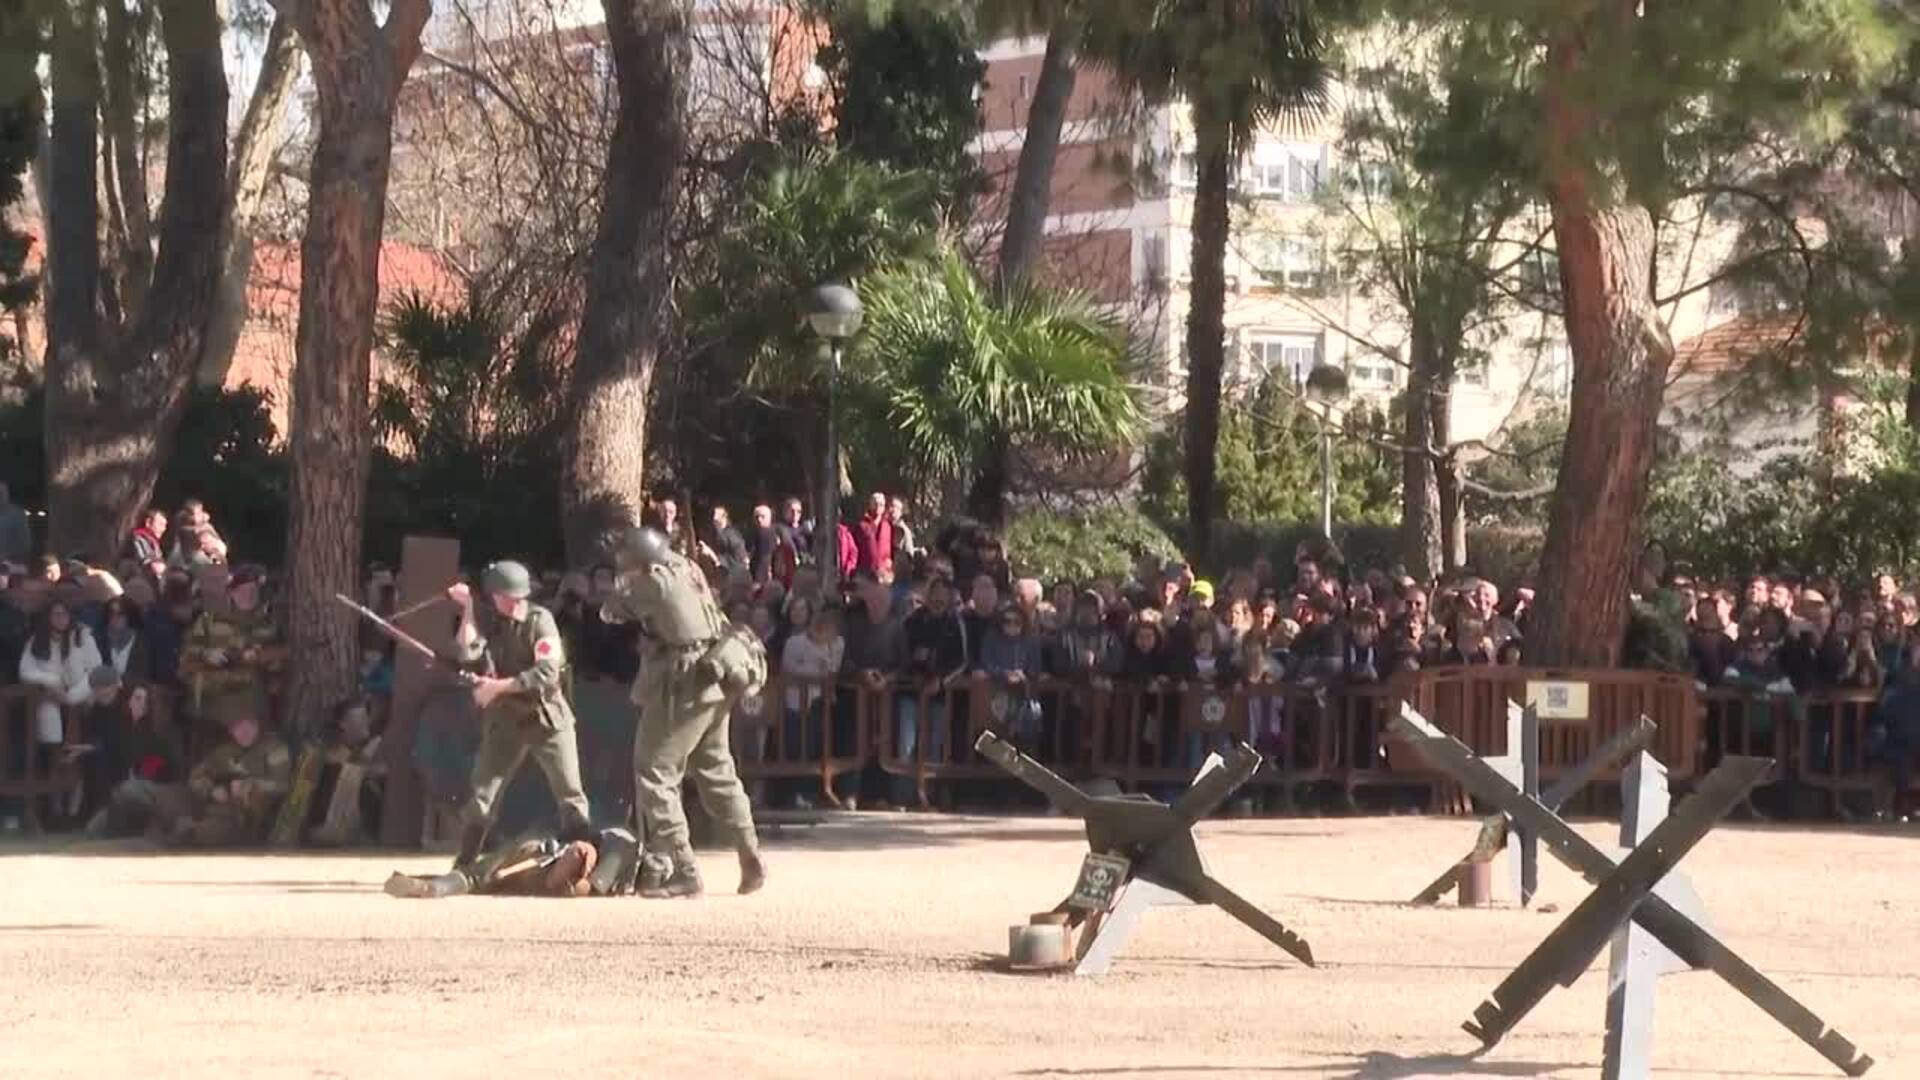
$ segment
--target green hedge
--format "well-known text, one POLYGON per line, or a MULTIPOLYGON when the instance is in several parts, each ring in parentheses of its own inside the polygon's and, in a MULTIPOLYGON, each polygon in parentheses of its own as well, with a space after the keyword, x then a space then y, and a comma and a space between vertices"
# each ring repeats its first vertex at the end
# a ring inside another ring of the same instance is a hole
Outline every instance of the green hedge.
POLYGON ((1135 509, 1110 508, 1079 515, 1037 510, 1018 513, 1006 529, 1003 542, 1015 573, 1049 582, 1064 580, 1080 583, 1103 577, 1126 580, 1137 557, 1150 554, 1163 561, 1181 557, 1180 547, 1151 518, 1135 509))

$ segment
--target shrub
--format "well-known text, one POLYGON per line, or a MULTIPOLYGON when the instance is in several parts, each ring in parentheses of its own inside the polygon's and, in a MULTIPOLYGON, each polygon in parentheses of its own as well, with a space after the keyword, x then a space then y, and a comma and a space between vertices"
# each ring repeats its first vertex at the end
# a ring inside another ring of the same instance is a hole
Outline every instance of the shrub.
POLYGON ((1163 561, 1181 558, 1181 551, 1170 536, 1143 513, 1130 509, 1110 508, 1079 515, 1040 510, 1018 513, 1005 532, 1004 544, 1016 573, 1049 582, 1060 580, 1083 582, 1102 577, 1123 580, 1129 576, 1135 559, 1147 554, 1163 561))

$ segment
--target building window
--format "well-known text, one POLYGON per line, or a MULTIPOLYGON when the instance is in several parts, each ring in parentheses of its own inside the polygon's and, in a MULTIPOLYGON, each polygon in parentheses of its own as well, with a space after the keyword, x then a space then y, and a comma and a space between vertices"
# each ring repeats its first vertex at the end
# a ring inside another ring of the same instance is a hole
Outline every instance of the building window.
POLYGON ((1397 365, 1388 359, 1377 357, 1365 357, 1356 360, 1351 364, 1349 372, 1352 383, 1356 389, 1369 390, 1391 390, 1397 383, 1397 365))
POLYGON ((1018 96, 1017 100, 1025 101, 1029 98, 1030 92, 1030 76, 1025 74, 1021 74, 1018 79, 1018 96))
POLYGON ((1354 190, 1363 197, 1372 200, 1383 200, 1392 194, 1398 174, 1391 163, 1382 161, 1363 161, 1352 163, 1349 167, 1349 182, 1354 190))
POLYGON ((1256 146, 1250 170, 1255 195, 1295 203, 1311 202, 1320 195, 1326 164, 1327 147, 1315 144, 1264 144, 1256 146))
POLYGON ((1309 373, 1320 363, 1323 345, 1323 335, 1255 331, 1247 338, 1247 353, 1256 378, 1267 378, 1277 374, 1297 385, 1304 383, 1309 373))
POLYGON ((1150 285, 1163 286, 1168 280, 1167 238, 1158 232, 1144 235, 1142 249, 1142 280, 1150 285))
POLYGON ((1197 155, 1191 151, 1181 151, 1174 156, 1172 171, 1172 178, 1175 186, 1189 191, 1198 187, 1198 170, 1197 155))
POLYGON ((1572 358, 1569 344, 1564 339, 1544 343, 1533 377, 1533 388, 1545 397, 1557 400, 1564 400, 1570 396, 1572 377, 1572 358))
POLYGON ((1455 374, 1455 380, 1458 384, 1479 389, 1486 389, 1489 383, 1488 374, 1488 360, 1484 354, 1465 356, 1459 361, 1455 374))
POLYGON ((1280 234, 1262 234, 1249 239, 1247 255, 1257 273, 1272 284, 1295 290, 1310 290, 1320 288, 1324 282, 1325 260, 1324 251, 1315 237, 1280 234))

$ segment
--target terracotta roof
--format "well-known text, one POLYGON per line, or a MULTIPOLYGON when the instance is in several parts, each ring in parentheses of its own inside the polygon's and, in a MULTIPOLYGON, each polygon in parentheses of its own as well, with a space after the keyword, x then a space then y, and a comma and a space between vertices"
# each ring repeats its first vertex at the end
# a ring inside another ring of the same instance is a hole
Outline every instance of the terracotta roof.
MULTIPOLYGON (((442 257, 425 249, 388 240, 382 247, 379 270, 379 294, 382 304, 403 293, 414 291, 441 301, 457 302, 464 293, 464 281, 442 257)), ((253 270, 249 283, 249 306, 252 317, 292 322, 297 316, 301 276, 300 253, 297 243, 261 243, 256 246, 253 270)))
MULTIPOLYGON (((428 249, 389 240, 382 245, 379 273, 379 293, 382 303, 403 292, 416 291, 440 301, 457 302, 464 296, 465 282, 448 262, 428 249)), ((249 283, 249 307, 252 318, 292 322, 297 316, 301 273, 299 244, 264 241, 256 243, 253 268, 249 283)), ((28 220, 19 227, 30 239, 24 267, 29 273, 40 271, 44 256, 38 221, 28 220)))
POLYGON ((1694 375, 1714 375, 1744 366, 1755 357, 1777 350, 1790 343, 1802 329, 1802 321, 1794 314, 1738 316, 1676 345, 1673 378, 1694 375))

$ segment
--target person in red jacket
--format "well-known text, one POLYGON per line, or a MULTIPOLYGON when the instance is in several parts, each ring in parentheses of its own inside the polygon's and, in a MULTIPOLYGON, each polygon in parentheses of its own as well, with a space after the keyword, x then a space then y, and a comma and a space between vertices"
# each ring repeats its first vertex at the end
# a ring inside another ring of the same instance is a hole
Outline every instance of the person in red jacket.
POLYGON ((151 507, 143 514, 139 526, 133 530, 130 545, 132 558, 157 579, 164 575, 166 564, 166 557, 162 542, 167 531, 169 521, 167 513, 158 507, 151 507))
POLYGON ((877 576, 893 566, 895 529, 887 513, 887 498, 883 493, 875 492, 869 496, 865 512, 858 522, 856 540, 858 547, 858 569, 871 571, 877 576))

